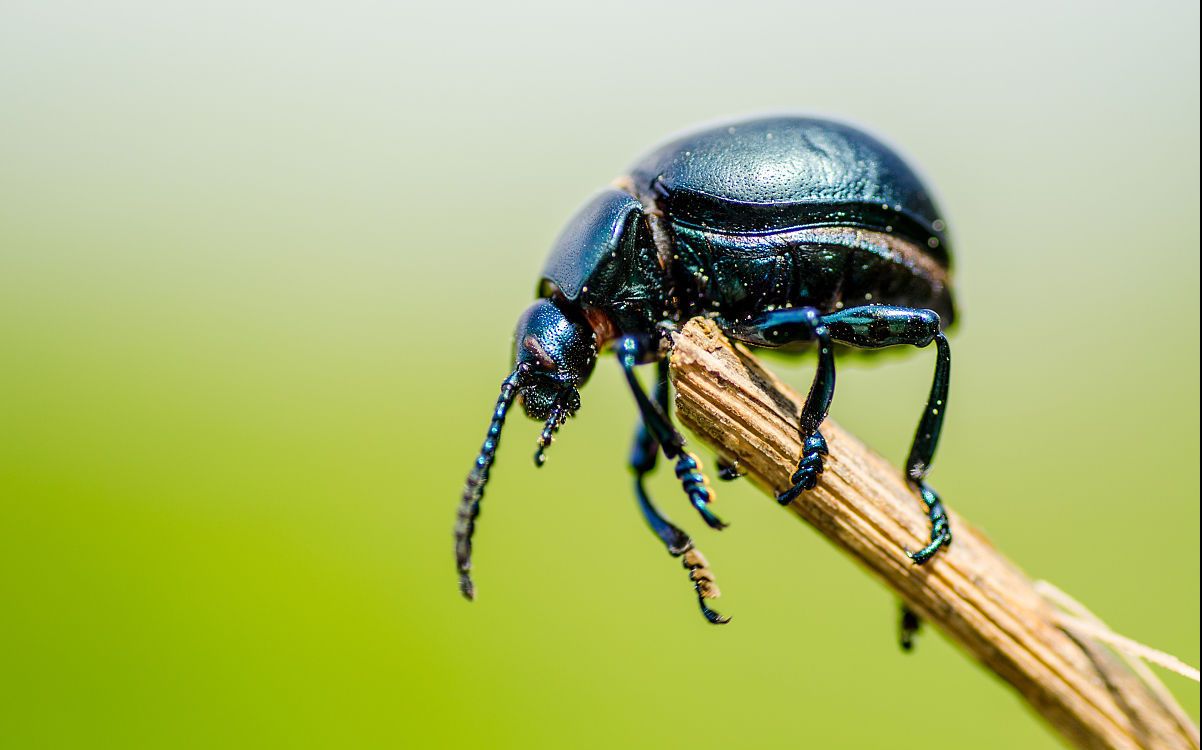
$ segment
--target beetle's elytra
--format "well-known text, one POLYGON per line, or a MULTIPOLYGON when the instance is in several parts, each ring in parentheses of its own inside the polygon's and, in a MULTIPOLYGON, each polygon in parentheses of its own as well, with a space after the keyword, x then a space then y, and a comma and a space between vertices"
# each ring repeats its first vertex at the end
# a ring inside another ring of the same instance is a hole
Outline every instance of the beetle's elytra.
MULTIPOLYGON (((927 509, 931 524, 930 545, 907 555, 921 565, 952 540, 948 520, 938 495, 925 483, 944 419, 950 373, 950 349, 943 331, 956 315, 950 285, 950 252, 945 223, 921 180, 899 156, 872 136, 845 124, 814 118, 779 116, 720 124, 678 137, 638 160, 627 174, 591 198, 568 223, 553 246, 538 286, 538 300, 520 317, 515 334, 515 367, 504 381, 483 447, 466 481, 455 531, 457 560, 464 596, 475 596, 470 576, 472 533, 507 411, 517 397, 529 417, 545 422, 535 459, 540 466, 555 431, 580 407, 579 393, 601 352, 612 351, 624 371, 641 416, 630 459, 636 497, 647 523, 673 556, 682 557, 708 621, 726 622, 705 603, 718 594, 707 564, 688 535, 661 514, 644 490, 644 477, 654 468, 659 451, 671 460, 689 500, 710 528, 725 525, 711 510, 712 493, 698 463, 671 422, 666 359, 659 341, 670 328, 696 316, 712 316, 731 338, 759 347, 816 348, 819 364, 798 426, 805 445, 791 488, 777 498, 784 505, 818 484, 827 448, 819 429, 831 404, 835 382, 835 342, 866 349, 937 344, 934 381, 907 460, 907 476, 927 509), (634 375, 636 365, 658 363, 657 386, 649 398, 634 375)), ((737 469, 720 463, 720 476, 733 479, 737 469)))

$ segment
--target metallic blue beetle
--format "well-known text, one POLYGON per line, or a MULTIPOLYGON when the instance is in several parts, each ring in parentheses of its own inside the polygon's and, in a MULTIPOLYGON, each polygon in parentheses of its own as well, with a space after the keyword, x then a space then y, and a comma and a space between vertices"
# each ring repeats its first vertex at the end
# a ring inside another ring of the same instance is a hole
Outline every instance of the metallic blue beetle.
MULTIPOLYGON (((631 457, 637 501, 648 524, 673 556, 683 556, 705 617, 714 624, 728 621, 705 604, 718 593, 705 562, 688 535, 664 517, 650 500, 643 485, 661 450, 672 461, 689 500, 710 528, 725 526, 709 507, 713 496, 697 461, 670 420, 665 333, 695 316, 713 317, 729 337, 754 346, 816 348, 818 367, 798 424, 804 447, 791 487, 777 498, 784 505, 817 485, 827 447, 819 430, 831 403, 835 385, 834 343, 863 348, 937 345, 934 381, 907 462, 907 476, 929 512, 931 544, 907 555, 921 565, 952 540, 948 520, 938 495, 925 483, 945 415, 950 371, 950 350, 943 332, 954 316, 946 226, 922 182, 902 159, 876 139, 848 125, 820 119, 782 116, 728 123, 683 135, 641 158, 624 177, 591 198, 567 224, 545 264, 536 302, 519 319, 515 339, 515 368, 504 381, 484 444, 466 482, 455 531, 457 560, 463 595, 475 596, 470 574, 472 533, 507 411, 518 396, 528 417, 545 422, 535 460, 540 466, 554 433, 580 406, 579 392, 603 350, 615 352, 642 416, 631 457), (635 365, 658 362, 658 384, 649 398, 635 376, 635 365)), ((908 612, 903 618, 903 645, 917 622, 908 612)), ((720 476, 734 479, 737 468, 720 462, 720 476)))

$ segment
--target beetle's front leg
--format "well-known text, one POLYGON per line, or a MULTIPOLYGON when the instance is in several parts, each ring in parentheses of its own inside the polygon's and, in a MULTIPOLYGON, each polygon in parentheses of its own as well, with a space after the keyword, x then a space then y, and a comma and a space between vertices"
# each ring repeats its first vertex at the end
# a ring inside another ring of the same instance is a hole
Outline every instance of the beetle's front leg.
MULTIPOLYGON (((718 597, 720 593, 706 560, 687 533, 675 525, 660 512, 649 497, 644 484, 645 477, 654 469, 658 459, 659 445, 644 422, 640 421, 630 455, 630 465, 635 475, 634 490, 639 507, 648 525, 665 546, 669 554, 680 559, 693 583, 700 609, 707 621, 714 624, 725 624, 730 620, 709 607, 706 601, 718 597)), ((655 402, 665 414, 668 409, 669 387, 666 361, 661 360, 655 392, 655 402)))
POLYGON ((799 430, 803 445, 803 452, 796 471, 791 478, 793 486, 778 495, 777 501, 786 506, 802 493, 815 487, 824 468, 824 456, 828 454, 827 443, 818 428, 826 417, 833 399, 835 384, 835 366, 830 334, 817 308, 805 307, 774 310, 742 323, 725 325, 726 332, 739 340, 759 346, 774 347, 797 341, 816 341, 818 353, 818 366, 799 420, 799 430))
POLYGON ((619 340, 616 349, 619 360, 646 427, 667 458, 675 460, 675 472, 692 504, 709 527, 720 530, 727 525, 709 509, 709 505, 713 499, 712 491, 696 457, 685 449, 685 441, 678 431, 674 429, 667 414, 648 398, 635 374, 635 366, 646 361, 651 348, 643 341, 633 336, 627 336, 619 340))

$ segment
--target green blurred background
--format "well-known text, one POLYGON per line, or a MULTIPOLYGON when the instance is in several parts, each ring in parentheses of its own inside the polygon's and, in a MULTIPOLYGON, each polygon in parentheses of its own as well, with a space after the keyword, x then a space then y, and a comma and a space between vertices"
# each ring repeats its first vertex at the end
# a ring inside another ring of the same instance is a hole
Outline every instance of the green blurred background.
MULTIPOLYGON (((909 657, 894 646, 894 598, 818 536, 745 484, 720 486, 719 509, 733 526, 721 536, 700 527, 664 470, 653 485, 670 514, 696 533, 722 584, 729 627, 705 625, 678 566, 640 524, 624 464, 635 414, 614 367, 602 364, 541 472, 530 463, 537 426, 516 420, 507 433, 477 540, 478 602, 468 606, 457 593, 450 534, 457 498, 508 362, 512 322, 528 302, 548 243, 577 204, 663 136, 707 118, 793 108, 854 118, 901 144, 937 187, 954 233, 963 321, 956 333, 952 409, 933 480, 946 499, 1025 569, 1077 595, 1120 632, 1199 662, 1199 52, 1197 3, 716 3, 472 4, 5 3, 0 8, 0 653, 0 739, 5 747, 850 747, 1057 747, 1058 741, 1005 686, 931 631, 909 657)), ((834 416, 895 461, 903 457, 931 375, 927 353, 843 370, 834 416)), ((1197 717, 1199 688, 1170 674, 1166 680, 1197 717)), ((810 361, 772 364, 802 387, 810 361)))

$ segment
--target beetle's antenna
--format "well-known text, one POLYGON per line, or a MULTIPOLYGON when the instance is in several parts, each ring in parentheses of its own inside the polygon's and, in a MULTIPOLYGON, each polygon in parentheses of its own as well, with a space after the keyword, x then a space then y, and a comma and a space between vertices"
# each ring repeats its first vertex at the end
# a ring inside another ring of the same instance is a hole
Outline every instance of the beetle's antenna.
POLYGON ((462 594, 469 600, 474 599, 474 585, 470 577, 472 544, 472 538, 490 468, 495 458, 501 432, 507 413, 515 398, 521 369, 517 369, 503 381, 491 423, 477 459, 466 480, 454 530, 457 564, 460 576, 460 586, 462 594))
POLYGON ((545 451, 553 441, 554 434, 566 420, 567 414, 567 399, 561 397, 557 400, 540 436, 538 448, 534 458, 536 466, 541 467, 546 461, 545 451))

